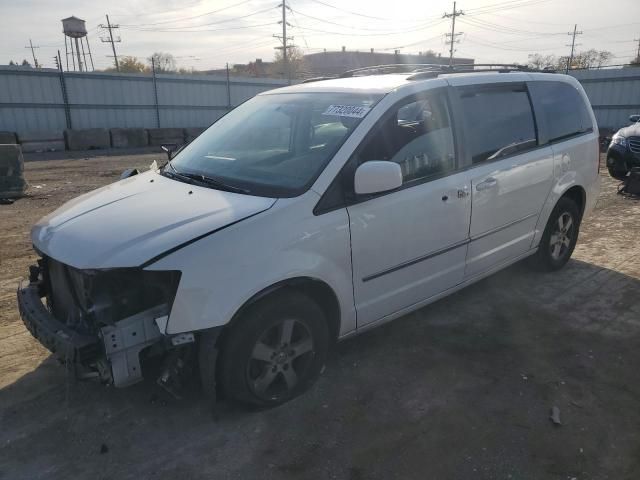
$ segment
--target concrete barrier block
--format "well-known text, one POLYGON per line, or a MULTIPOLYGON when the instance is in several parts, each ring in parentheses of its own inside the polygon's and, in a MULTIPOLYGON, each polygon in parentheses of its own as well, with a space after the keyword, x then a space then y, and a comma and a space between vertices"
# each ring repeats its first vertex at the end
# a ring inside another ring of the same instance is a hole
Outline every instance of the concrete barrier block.
POLYGON ((52 130, 50 131, 35 131, 19 132, 17 136, 20 144, 26 143, 37 142, 62 141, 64 140, 64 135, 62 130, 52 130))
POLYGON ((179 145, 184 143, 184 134, 183 129, 177 128, 158 128, 154 129, 148 129, 149 137, 149 144, 152 145, 157 146, 168 143, 174 143, 179 145))
POLYGON ((110 130, 111 142, 111 146, 117 148, 123 148, 144 147, 150 144, 147 130, 140 128, 114 128, 110 130))
POLYGON ((13 198, 22 196, 26 190, 27 184, 24 178, 24 160, 20 146, 15 144, 5 144, 0 146, 0 198, 13 198))
POLYGON ((42 152, 55 151, 64 151, 66 148, 65 143, 63 139, 59 140, 47 141, 41 141, 27 142, 20 144, 21 148, 24 153, 42 152))
POLYGON ((17 144, 17 138, 15 133, 14 132, 10 132, 0 131, 0 144, 17 144))
POLYGON ((204 127, 193 127, 189 128, 185 128, 184 130, 184 134, 185 140, 188 144, 190 142, 199 135, 207 128, 204 127))
POLYGON ((110 148, 111 144, 109 130, 102 128, 96 128, 92 129, 68 130, 64 131, 67 146, 69 150, 86 150, 110 148))

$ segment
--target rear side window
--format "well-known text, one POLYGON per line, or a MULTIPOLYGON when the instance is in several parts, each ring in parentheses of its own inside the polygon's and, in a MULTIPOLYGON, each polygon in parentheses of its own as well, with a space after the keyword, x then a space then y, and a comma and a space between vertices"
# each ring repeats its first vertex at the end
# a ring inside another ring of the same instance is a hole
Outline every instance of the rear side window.
POLYGON ((593 127, 591 117, 582 97, 576 88, 571 85, 561 82, 546 82, 531 82, 529 86, 534 102, 541 110, 546 122, 549 142, 559 141, 576 135, 592 131, 593 127))
POLYGON ((486 89, 464 89, 460 92, 462 115, 465 123, 466 145, 471 155, 473 164, 496 160, 526 150, 533 148, 537 145, 536 126, 527 91, 521 86, 505 87, 486 89))

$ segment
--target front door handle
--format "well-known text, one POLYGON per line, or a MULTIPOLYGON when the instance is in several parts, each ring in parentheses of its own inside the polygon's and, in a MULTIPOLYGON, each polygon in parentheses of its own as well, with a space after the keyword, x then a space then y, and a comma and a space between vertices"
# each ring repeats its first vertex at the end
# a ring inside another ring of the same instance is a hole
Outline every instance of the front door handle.
POLYGON ((496 187, 498 182, 496 178, 492 177, 490 177, 476 185, 476 190, 479 191, 487 190, 496 187))

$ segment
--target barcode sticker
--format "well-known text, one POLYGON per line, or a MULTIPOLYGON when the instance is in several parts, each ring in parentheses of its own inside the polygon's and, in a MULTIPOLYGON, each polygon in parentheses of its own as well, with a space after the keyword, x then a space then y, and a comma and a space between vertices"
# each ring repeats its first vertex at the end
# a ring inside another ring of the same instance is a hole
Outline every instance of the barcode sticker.
POLYGON ((322 115, 330 115, 347 117, 358 118, 363 118, 372 108, 368 107, 354 105, 330 105, 327 109, 322 115))

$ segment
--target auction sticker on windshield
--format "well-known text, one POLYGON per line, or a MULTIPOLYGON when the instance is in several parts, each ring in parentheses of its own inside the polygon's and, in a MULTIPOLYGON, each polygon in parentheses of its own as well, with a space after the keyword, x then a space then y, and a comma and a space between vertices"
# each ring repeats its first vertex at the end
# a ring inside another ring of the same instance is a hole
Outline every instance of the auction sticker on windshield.
POLYGON ((358 118, 362 118, 370 111, 370 107, 359 106, 355 105, 330 105, 327 109, 322 115, 330 115, 347 117, 358 118))

